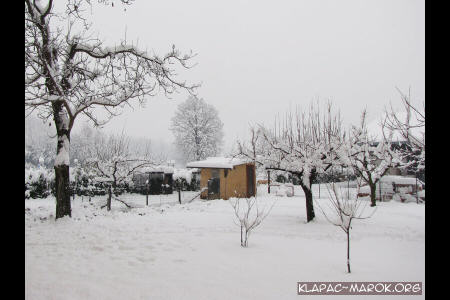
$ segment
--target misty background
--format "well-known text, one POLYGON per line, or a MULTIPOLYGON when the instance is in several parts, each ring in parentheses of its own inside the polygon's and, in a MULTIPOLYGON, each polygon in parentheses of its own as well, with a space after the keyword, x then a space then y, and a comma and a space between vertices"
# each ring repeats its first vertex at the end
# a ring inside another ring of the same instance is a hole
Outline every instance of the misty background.
MULTIPOLYGON (((162 55, 168 52, 174 43, 182 52, 192 51, 198 55, 192 60, 197 64, 190 70, 180 70, 179 78, 191 83, 202 83, 197 95, 216 108, 224 125, 224 153, 228 152, 238 138, 246 139, 250 124, 272 124, 277 114, 283 114, 288 110, 309 105, 312 100, 331 101, 340 111, 345 125, 358 123, 362 109, 367 108, 369 121, 379 118, 388 104, 400 109, 401 103, 397 87, 404 92, 411 88, 412 104, 418 104, 425 100, 425 46, 424 1, 414 0, 380 1, 330 0, 276 1, 235 1, 217 2, 196 0, 188 1, 148 1, 136 0, 133 5, 125 7, 118 5, 107 7, 94 4, 89 14, 95 29, 107 45, 113 46, 126 36, 127 42, 135 44, 148 51, 162 55)), ((149 138, 155 151, 164 151, 177 160, 177 154, 173 145, 173 136, 169 129, 170 121, 178 105, 189 97, 183 92, 168 99, 162 94, 149 98, 143 109, 135 103, 134 108, 126 107, 121 115, 113 119, 101 129, 108 133, 125 131, 129 136, 149 138)), ((40 124, 49 132, 44 135, 51 136, 52 126, 26 119, 26 133, 40 124)), ((80 119, 74 126, 74 133, 81 129, 85 120, 80 119)))

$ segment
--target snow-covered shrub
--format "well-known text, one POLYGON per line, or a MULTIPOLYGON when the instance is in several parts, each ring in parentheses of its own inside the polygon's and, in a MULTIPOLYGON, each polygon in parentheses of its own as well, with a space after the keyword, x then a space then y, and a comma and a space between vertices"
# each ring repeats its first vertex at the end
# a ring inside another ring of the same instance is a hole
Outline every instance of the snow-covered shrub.
POLYGON ((276 190, 275 194, 278 196, 285 197, 283 196, 292 197, 294 194, 294 185, 291 183, 286 183, 284 184, 280 184, 276 190))
POLYGON ((174 169, 173 177, 174 183, 174 188, 176 189, 180 188, 183 191, 195 191, 199 189, 200 188, 200 184, 199 180, 198 171, 197 169, 174 169))
POLYGON ((278 174, 275 180, 276 182, 283 183, 287 182, 289 180, 282 174, 278 174))
POLYGON ((395 194, 394 194, 392 199, 396 201, 407 203, 410 202, 417 202, 419 199, 421 202, 422 198, 420 197, 420 193, 417 195, 410 193, 409 193, 407 188, 402 188, 404 189, 399 189, 399 191, 395 194))
POLYGON ((287 183, 285 185, 286 191, 286 195, 287 197, 291 197, 294 196, 294 188, 293 184, 287 183))
POLYGON ((54 181, 54 174, 53 170, 50 170, 40 166, 41 167, 30 167, 25 169, 25 199, 32 198, 45 198, 50 195, 52 186, 54 181))
POLYGON ((425 200, 425 190, 421 190, 418 194, 418 195, 421 200, 425 200))
POLYGON ((286 196, 286 189, 284 185, 280 185, 280 187, 279 185, 276 191, 276 196, 280 196, 282 197, 286 196))

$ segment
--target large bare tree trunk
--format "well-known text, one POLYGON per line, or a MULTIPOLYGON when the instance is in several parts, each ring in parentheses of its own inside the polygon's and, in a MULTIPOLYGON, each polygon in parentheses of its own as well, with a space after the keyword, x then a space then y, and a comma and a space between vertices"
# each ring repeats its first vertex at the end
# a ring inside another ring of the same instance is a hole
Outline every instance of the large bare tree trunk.
POLYGON ((374 183, 369 183, 370 189, 371 204, 369 205, 372 207, 376 206, 376 184, 374 183))
POLYGON ((315 218, 314 208, 313 203, 312 193, 311 186, 307 186, 302 183, 300 184, 305 194, 306 202, 306 208, 307 218, 307 222, 309 222, 315 218))
POLYGON ((54 166, 55 171, 56 199, 56 219, 63 217, 67 215, 71 216, 71 207, 69 185, 69 166, 67 165, 54 166))
POLYGON ((108 191, 107 207, 107 210, 110 211, 111 209, 111 201, 112 195, 111 186, 109 186, 108 191))
POLYGON ((54 166, 55 172, 56 207, 56 219, 66 216, 66 215, 71 216, 70 187, 69 174, 69 156, 70 134, 68 127, 68 123, 67 116, 63 110, 61 103, 54 103, 53 106, 54 114, 54 118, 57 134, 57 153, 54 166))

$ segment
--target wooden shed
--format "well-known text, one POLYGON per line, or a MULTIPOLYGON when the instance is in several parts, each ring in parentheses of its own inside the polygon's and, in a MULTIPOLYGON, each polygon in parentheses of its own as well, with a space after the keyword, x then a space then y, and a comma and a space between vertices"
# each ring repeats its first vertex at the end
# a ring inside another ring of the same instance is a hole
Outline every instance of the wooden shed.
POLYGON ((154 195, 165 194, 173 194, 173 175, 174 171, 173 167, 169 166, 156 166, 152 167, 146 167, 142 168, 139 172, 134 172, 132 180, 134 184, 134 192, 138 192, 142 194, 150 194, 154 195))
POLYGON ((212 157, 205 160, 187 163, 187 168, 198 168, 201 170, 200 177, 200 189, 203 190, 200 197, 203 199, 222 199, 226 200, 232 197, 248 198, 256 195, 256 182, 255 167, 254 163, 234 158, 216 157, 212 157))

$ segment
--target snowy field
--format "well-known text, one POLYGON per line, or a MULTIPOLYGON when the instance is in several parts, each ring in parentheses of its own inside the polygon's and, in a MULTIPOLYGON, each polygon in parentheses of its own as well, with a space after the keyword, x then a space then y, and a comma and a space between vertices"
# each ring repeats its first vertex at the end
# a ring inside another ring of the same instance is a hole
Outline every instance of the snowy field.
MULTIPOLYGON (((119 197, 134 207, 130 210, 113 199, 111 213, 99 207, 106 202, 106 196, 92 198, 92 203, 77 196, 72 205, 72 217, 54 221, 55 205, 54 198, 25 200, 25 277, 26 299, 263 299, 304 299, 308 297, 296 295, 296 282, 302 281, 422 281, 425 286, 425 206, 419 203, 381 202, 372 218, 354 222, 351 243, 352 274, 346 274, 346 238, 341 229, 330 224, 316 207, 316 220, 306 224, 305 201, 301 189, 296 186, 294 198, 267 196, 267 186, 259 186, 258 199, 264 204, 276 202, 270 214, 250 236, 248 249, 240 247, 240 229, 234 223, 234 212, 230 204, 223 200, 204 201, 199 199, 186 203, 194 196, 195 192, 183 192, 183 204, 178 204, 178 194, 150 196, 150 207, 145 207, 145 195, 123 195, 119 197)), ((351 296, 356 299, 425 299, 421 296, 351 296)), ((348 296, 311 296, 308 298, 346 299, 348 296)), ((322 185, 320 203, 326 204, 326 189, 322 185)), ((314 194, 318 197, 318 186, 314 186, 314 194)))

